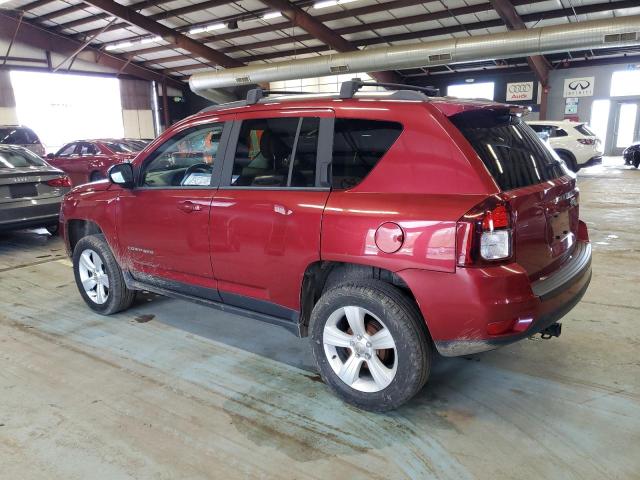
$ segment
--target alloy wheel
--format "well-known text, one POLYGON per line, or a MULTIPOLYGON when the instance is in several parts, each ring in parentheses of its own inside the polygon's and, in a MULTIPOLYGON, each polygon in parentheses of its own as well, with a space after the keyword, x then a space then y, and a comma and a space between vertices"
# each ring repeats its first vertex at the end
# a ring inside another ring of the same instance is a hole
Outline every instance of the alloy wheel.
POLYGON ((325 324, 323 332, 323 344, 326 357, 334 372, 344 383, 358 391, 370 393, 381 391, 391 384, 396 375, 398 362, 397 357, 396 344, 390 331, 378 317, 366 309, 356 306, 346 306, 338 309, 331 314, 325 324))
POLYGON ((99 255, 94 250, 86 249, 81 253, 79 261, 79 270, 80 278, 84 291, 91 300, 97 304, 103 304, 108 300, 109 292, 109 279, 103 262, 99 255))

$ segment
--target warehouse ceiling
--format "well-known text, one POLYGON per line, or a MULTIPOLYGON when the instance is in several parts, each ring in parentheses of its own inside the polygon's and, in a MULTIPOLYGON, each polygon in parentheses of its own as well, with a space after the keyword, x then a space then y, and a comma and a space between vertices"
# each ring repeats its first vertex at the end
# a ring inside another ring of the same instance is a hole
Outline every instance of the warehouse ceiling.
MULTIPOLYGON (((403 0, 245 0, 237 1, 201 0, 125 0, 120 3, 109 0, 0 0, 0 37, 67 55, 71 59, 81 50, 93 51, 95 62, 106 64, 124 73, 149 79, 167 79, 173 86, 199 71, 251 64, 261 64, 366 48, 502 32, 508 29, 528 28, 640 14, 639 0, 601 1, 575 0, 471 0, 423 1, 403 0)), ((470 70, 507 69, 527 65, 541 78, 545 70, 572 62, 611 57, 626 57, 639 62, 640 47, 608 50, 569 52, 547 56, 459 65, 376 73, 376 78, 403 82, 409 78, 470 70)), ((6 59, 0 51, 0 65, 22 64, 9 53, 6 59)))

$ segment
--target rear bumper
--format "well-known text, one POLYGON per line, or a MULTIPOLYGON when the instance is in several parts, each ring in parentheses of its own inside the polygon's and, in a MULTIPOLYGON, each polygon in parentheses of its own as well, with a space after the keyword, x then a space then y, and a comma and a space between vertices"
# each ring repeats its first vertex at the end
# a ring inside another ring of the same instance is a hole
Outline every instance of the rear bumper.
POLYGON ((438 275, 435 281, 427 280, 428 288, 420 288, 419 283, 428 277, 407 271, 400 273, 416 297, 438 352, 444 356, 459 356, 491 350, 538 333, 564 316, 578 303, 585 293, 591 280, 591 245, 586 242, 579 242, 571 256, 558 271, 540 281, 531 283, 526 272, 517 264, 488 268, 460 269, 454 274, 438 275))
POLYGON ((589 159, 584 163, 579 164, 579 168, 584 168, 602 164, 603 158, 602 154, 597 154, 599 155, 594 156, 589 159))
POLYGON ((0 206, 0 230, 12 230, 24 228, 47 226, 56 225, 58 222, 62 197, 54 197, 40 200, 36 199, 24 200, 2 204, 0 206))

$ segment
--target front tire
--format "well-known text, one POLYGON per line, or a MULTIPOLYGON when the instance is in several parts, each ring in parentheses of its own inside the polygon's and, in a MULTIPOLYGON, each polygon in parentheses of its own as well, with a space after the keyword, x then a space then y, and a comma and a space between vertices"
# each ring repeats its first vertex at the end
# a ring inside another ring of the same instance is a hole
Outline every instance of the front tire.
POLYGON ((430 370, 432 350, 431 342, 422 317, 414 303, 396 287, 377 280, 370 280, 354 283, 338 285, 323 294, 312 311, 310 328, 314 358, 323 381, 343 400, 361 409, 380 412, 395 409, 409 400, 425 385, 430 370))
POLYGON ((93 310, 106 316, 129 308, 135 298, 135 292, 127 288, 122 272, 104 236, 104 234, 86 236, 79 240, 74 249, 73 256, 73 264, 75 280, 81 295, 87 304, 93 310))

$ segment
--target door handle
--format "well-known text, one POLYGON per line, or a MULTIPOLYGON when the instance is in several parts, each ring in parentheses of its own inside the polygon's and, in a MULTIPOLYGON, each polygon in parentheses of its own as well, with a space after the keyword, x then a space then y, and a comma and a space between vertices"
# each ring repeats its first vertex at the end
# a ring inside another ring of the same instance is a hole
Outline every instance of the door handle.
POLYGON ((183 201, 178 204, 178 208, 182 211, 186 213, 191 213, 195 211, 200 211, 202 210, 202 206, 196 203, 186 200, 188 201, 183 201))

